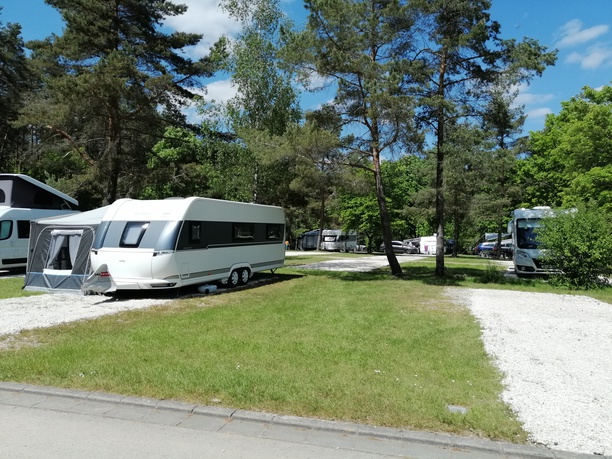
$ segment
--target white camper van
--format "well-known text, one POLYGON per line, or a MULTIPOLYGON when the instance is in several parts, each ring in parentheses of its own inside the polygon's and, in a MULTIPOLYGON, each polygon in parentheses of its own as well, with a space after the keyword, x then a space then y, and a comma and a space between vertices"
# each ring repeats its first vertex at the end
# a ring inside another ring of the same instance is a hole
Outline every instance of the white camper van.
MULTIPOLYGON (((285 257, 285 218, 283 208, 277 207, 195 197, 160 200, 143 200, 121 199, 111 205, 99 225, 91 251, 91 266, 94 276, 102 280, 110 277, 118 290, 165 289, 217 281, 227 282, 231 286, 246 284, 253 273, 266 270, 274 270, 283 266, 285 257)), ((82 289, 87 290, 91 283, 86 282, 82 289)))
POLYGON ((31 220, 67 214, 77 212, 78 201, 41 182, 23 174, 0 174, 0 269, 21 268, 26 266, 31 220))

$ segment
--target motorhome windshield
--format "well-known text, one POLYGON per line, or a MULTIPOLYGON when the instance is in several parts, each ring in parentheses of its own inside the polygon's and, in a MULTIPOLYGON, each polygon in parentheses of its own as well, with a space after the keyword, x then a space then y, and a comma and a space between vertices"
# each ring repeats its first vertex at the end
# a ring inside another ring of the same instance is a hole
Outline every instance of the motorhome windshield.
POLYGON ((519 219, 516 221, 517 241, 517 247, 523 249, 535 249, 539 248, 540 244, 537 240, 537 230, 541 225, 541 220, 538 218, 533 218, 529 219, 519 219))

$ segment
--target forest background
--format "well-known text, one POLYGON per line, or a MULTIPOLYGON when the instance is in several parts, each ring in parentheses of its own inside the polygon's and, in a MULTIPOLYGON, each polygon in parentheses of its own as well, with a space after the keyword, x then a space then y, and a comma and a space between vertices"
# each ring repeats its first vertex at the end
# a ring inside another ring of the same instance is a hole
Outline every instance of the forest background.
MULTIPOLYGON (((64 18, 63 33, 24 43, 19 23, 0 23, 0 162, 3 171, 28 174, 78 199, 85 211, 124 197, 147 199, 194 195, 283 206, 286 211, 290 241, 310 229, 334 227, 356 230, 370 248, 382 242, 436 233, 440 241, 453 238, 458 253, 472 248, 486 232, 504 233, 512 208, 538 206, 591 208, 608 215, 612 213, 612 87, 586 88, 564 103, 558 115, 548 115, 543 129, 524 135, 524 107, 516 103, 518 88, 556 63, 557 53, 532 39, 501 39, 501 25, 490 18, 490 1, 432 0, 364 0, 304 1, 308 22, 297 28, 281 11, 277 0, 223 0, 220 6, 242 26, 235 37, 222 36, 202 59, 192 59, 183 51, 200 43, 202 34, 166 31, 164 21, 187 13, 186 7, 166 0, 46 0, 64 18), (223 104, 206 97, 204 81, 219 72, 229 73, 237 95, 223 104), (303 91, 333 88, 334 99, 312 111, 302 111, 298 102, 303 91), (186 113, 195 106, 204 122, 193 123, 186 113)), ((393 253, 388 253, 393 274, 402 273, 393 253)), ((437 274, 444 273, 443 251, 437 259, 437 274)))

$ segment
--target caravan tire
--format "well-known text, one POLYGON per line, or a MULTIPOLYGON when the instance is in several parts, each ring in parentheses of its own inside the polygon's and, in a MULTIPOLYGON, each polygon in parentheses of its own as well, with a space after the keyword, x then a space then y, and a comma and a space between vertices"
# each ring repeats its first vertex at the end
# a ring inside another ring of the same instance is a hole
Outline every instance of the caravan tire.
POLYGON ((240 275, 238 270, 233 270, 230 274, 227 282, 229 287, 235 287, 239 285, 240 281, 240 275))
POLYGON ((245 268, 240 270, 239 281, 240 285, 245 285, 248 283, 250 276, 250 274, 249 269, 245 268))

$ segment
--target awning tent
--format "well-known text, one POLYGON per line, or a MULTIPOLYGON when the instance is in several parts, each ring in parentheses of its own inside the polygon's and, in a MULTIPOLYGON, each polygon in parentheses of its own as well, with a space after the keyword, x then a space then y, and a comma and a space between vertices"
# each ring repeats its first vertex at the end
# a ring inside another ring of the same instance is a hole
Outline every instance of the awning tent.
POLYGON ((31 221, 28 255, 24 289, 36 291, 52 291, 56 290, 79 291, 82 284, 91 274, 90 261, 90 250, 94 240, 95 233, 109 206, 86 212, 31 221))

